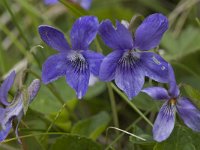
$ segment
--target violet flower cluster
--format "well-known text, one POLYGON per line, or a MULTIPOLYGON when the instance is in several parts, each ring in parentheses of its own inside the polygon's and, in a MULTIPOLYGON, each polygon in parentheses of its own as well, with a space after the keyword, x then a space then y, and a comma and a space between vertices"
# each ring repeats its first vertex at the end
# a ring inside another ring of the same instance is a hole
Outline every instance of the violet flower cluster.
POLYGON ((1 128, 0 131, 0 142, 4 140, 7 136, 12 127, 12 123, 14 119, 17 119, 17 124, 15 129, 15 133, 17 137, 19 142, 20 142, 20 139, 18 137, 18 127, 21 120, 25 112, 24 108, 25 102, 28 106, 31 103, 37 94, 39 90, 40 86, 40 80, 37 79, 33 80, 27 90, 27 93, 23 93, 22 91, 18 91, 15 95, 13 100, 10 103, 8 100, 8 92, 12 86, 16 75, 14 70, 13 72, 11 72, 9 76, 5 79, 0 88, 0 121, 1 128), (24 95, 25 94, 29 95, 28 96, 28 100, 26 102, 24 95))
POLYGON ((144 77, 146 76, 159 82, 167 82, 167 62, 160 56, 152 52, 147 52, 145 51, 156 47, 159 43, 164 33, 168 27, 168 22, 166 17, 161 14, 153 14, 146 18, 136 31, 135 35, 133 38, 130 32, 125 26, 118 22, 116 29, 114 28, 109 20, 104 21, 99 25, 97 18, 93 16, 80 17, 73 25, 70 36, 72 45, 72 47, 70 47, 62 32, 55 28, 50 26, 44 25, 39 26, 39 33, 43 41, 48 45, 60 53, 49 57, 43 65, 42 70, 42 81, 46 84, 53 81, 62 76, 66 76, 66 81, 76 92, 77 96, 79 99, 83 97, 87 91, 90 74, 97 76, 103 81, 110 81, 115 79, 116 85, 127 94, 130 100, 141 91, 144 83, 144 77), (102 54, 88 50, 89 49, 89 45, 96 36, 97 31, 105 43, 113 49, 113 52, 104 58, 102 54))
POLYGON ((98 19, 94 16, 87 16, 81 17, 75 21, 70 33, 71 47, 65 38, 64 34, 59 30, 53 27, 46 25, 39 26, 39 33, 42 40, 48 45, 60 53, 50 56, 44 63, 42 69, 42 79, 43 83, 47 84, 63 76, 66 76, 66 81, 76 92, 77 97, 80 99, 86 94, 88 88, 89 78, 93 75, 99 77, 99 79, 106 82, 114 80, 118 88, 120 88, 127 95, 130 100, 140 92, 144 92, 156 99, 165 99, 167 100, 161 109, 155 122, 153 130, 154 139, 159 142, 164 140, 171 134, 175 121, 175 111, 177 111, 187 126, 191 128, 195 131, 200 131, 200 114, 198 109, 187 99, 179 96, 179 90, 176 84, 172 67, 159 55, 153 52, 148 52, 148 50, 155 48, 158 46, 163 35, 168 28, 168 19, 163 15, 158 12, 147 17, 136 30, 134 36, 132 34, 125 26, 118 21, 116 21, 116 27, 113 26, 110 20, 104 20, 99 24, 98 19), (112 49, 112 52, 105 57, 101 54, 90 50, 89 46, 95 38, 97 33, 98 33, 106 45, 112 49), (145 77, 147 77, 161 83, 168 83, 170 86, 168 93, 164 88, 158 87, 152 87, 141 90, 145 81, 145 77))

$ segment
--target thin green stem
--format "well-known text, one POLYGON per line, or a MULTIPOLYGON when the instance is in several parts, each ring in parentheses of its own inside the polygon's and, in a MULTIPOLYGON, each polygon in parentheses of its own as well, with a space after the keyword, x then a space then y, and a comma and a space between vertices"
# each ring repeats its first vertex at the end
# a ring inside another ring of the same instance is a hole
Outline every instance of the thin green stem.
MULTIPOLYGON (((105 149, 105 150, 109 150, 113 144, 114 145, 122 136, 124 136, 125 133, 121 132, 123 133, 121 133, 108 145, 105 149)), ((125 130, 128 131, 129 130, 140 121, 142 120, 142 119, 141 115, 140 117, 136 119, 133 123, 130 123, 132 124, 128 126, 125 130)), ((144 113, 145 115, 149 113, 149 111, 147 111, 144 113)), ((107 138, 108 131, 107 129, 106 136, 107 138)))
POLYGON ((110 83, 107 83, 108 90, 110 99, 112 113, 113 117, 114 125, 119 128, 119 123, 117 111, 115 99, 112 87, 111 87, 110 83))
POLYGON ((4 4, 6 8, 10 14, 14 23, 16 26, 23 39, 27 45, 28 50, 30 48, 29 43, 23 32, 18 23, 13 12, 12 11, 9 6, 11 5, 7 3, 9 2, 7 0, 3 0, 4 4))
POLYGON ((71 5, 70 2, 62 0, 58 0, 65 6, 73 13, 77 16, 80 17, 81 16, 88 15, 88 13, 83 9, 82 8, 78 9, 74 8, 76 7, 73 7, 72 3, 71 5))
POLYGON ((153 125, 149 119, 134 105, 120 90, 112 83, 111 84, 112 88, 120 95, 125 102, 139 114, 149 125, 153 127, 153 125))
POLYGON ((40 61, 36 55, 37 49, 35 48, 39 48, 43 49, 43 46, 39 45, 38 45, 31 47, 30 51, 27 52, 27 55, 34 60, 35 60, 36 63, 41 70, 42 66, 40 62, 40 61))
MULTIPOLYGON (((63 105, 56 115, 54 119, 49 126, 46 131, 47 134, 51 129, 60 115, 62 111, 66 106, 66 103, 63 104, 63 105)), ((44 140, 46 136, 45 135, 41 138, 42 142, 44 140)))
MULTIPOLYGON (((42 120, 47 124, 50 124, 51 122, 51 120, 46 117, 45 116, 44 114, 33 109, 29 108, 29 111, 33 113, 35 114, 33 115, 35 115, 42 120)), ((56 127, 53 126, 52 128, 55 130, 59 130, 56 125, 56 127)))
POLYGON ((46 132, 47 133, 51 130, 52 126, 53 126, 60 115, 62 111, 66 106, 66 103, 64 104, 63 105, 56 115, 54 119, 51 123, 46 132))
MULTIPOLYGON (((61 132, 51 132, 45 133, 47 132, 44 133, 30 134, 29 135, 19 136, 20 139, 31 137, 35 136, 48 135, 69 135, 69 133, 61 132)), ((13 138, 7 139, 1 142, 2 143, 6 143, 16 140, 18 140, 18 138, 17 137, 13 138)))

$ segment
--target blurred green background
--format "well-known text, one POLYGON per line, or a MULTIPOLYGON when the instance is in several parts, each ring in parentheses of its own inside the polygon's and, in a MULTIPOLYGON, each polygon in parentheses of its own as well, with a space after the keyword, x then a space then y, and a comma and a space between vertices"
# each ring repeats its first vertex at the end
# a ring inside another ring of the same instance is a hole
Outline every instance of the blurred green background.
MULTIPOLYGON (((153 123, 160 107, 161 103, 153 101, 151 98, 144 94, 140 94, 129 103, 123 98, 123 94, 117 91, 107 84, 99 81, 90 87, 85 97, 81 100, 77 100, 74 92, 66 83, 63 77, 48 85, 42 85, 38 95, 31 105, 19 128, 19 135, 22 136, 22 144, 18 144, 15 137, 14 132, 11 132, 5 141, 0 144, 0 149, 5 150, 16 150, 20 149, 29 150, 44 150, 48 149, 53 150, 79 150, 114 149, 118 150, 122 149, 127 150, 166 150, 170 149, 183 150, 200 150, 199 142, 200 134, 194 132, 186 127, 178 117, 177 120, 175 130, 168 140, 161 143, 157 143, 152 140, 152 128, 137 111, 138 109, 144 115, 153 123), (110 101, 111 97, 115 98, 117 115, 119 122, 119 128, 147 139, 145 142, 116 130, 108 127, 115 126, 110 101), (133 104, 137 109, 133 109, 133 104)), ((77 18, 83 15, 94 15, 98 17, 100 22, 104 19, 109 19, 115 23, 115 20, 125 20, 130 21, 133 16, 139 14, 145 17, 153 13, 158 12, 162 13, 168 17, 170 24, 169 30, 165 33, 157 52, 173 65, 178 83, 181 83, 181 88, 182 94, 188 96, 200 109, 200 96, 199 92, 200 88, 200 6, 200 0, 98 0, 93 0, 89 11, 84 10, 79 6, 68 1, 64 1, 65 5, 61 3, 49 6, 45 5, 42 0, 0 0, 0 75, 2 80, 9 71, 15 69, 17 72, 17 79, 11 93, 14 93, 19 86, 23 75, 24 70, 26 70, 26 75, 23 81, 27 86, 33 78, 40 78, 42 65, 48 57, 56 52, 42 42, 38 33, 38 26, 42 24, 51 25, 58 28, 63 31, 68 39, 72 25, 77 18)), ((104 45, 98 35, 96 40, 92 43, 91 49, 97 51, 102 51, 105 55, 109 53, 111 49, 104 45)), ((147 80, 145 86, 158 83, 147 80)), ((136 27, 141 21, 141 20, 135 22, 136 27)))

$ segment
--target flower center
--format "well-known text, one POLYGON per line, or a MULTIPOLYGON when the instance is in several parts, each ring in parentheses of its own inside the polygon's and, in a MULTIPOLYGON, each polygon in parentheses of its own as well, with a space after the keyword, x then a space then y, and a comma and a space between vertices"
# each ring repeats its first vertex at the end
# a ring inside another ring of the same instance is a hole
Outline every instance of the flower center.
POLYGON ((176 105, 177 100, 175 99, 177 98, 173 98, 169 100, 169 104, 172 106, 176 105))
POLYGON ((120 60, 118 62, 121 66, 126 68, 126 67, 130 68, 130 67, 134 66, 139 59, 140 58, 139 53, 138 53, 133 50, 128 50, 130 51, 124 52, 124 53, 120 60))
POLYGON ((81 72, 86 71, 84 70, 88 68, 88 64, 86 60, 82 54, 77 52, 73 52, 70 56, 69 54, 69 59, 71 63, 74 70, 74 71, 79 72, 81 72))

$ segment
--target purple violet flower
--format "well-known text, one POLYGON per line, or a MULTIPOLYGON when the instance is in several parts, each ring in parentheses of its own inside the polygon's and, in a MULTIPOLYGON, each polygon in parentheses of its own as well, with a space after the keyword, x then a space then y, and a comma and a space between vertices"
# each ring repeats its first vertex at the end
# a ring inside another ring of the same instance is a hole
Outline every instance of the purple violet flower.
POLYGON ((80 17, 74 24, 72 28, 70 36, 71 40, 72 47, 70 47, 62 32, 50 26, 42 25, 39 28, 39 32, 42 39, 46 44, 55 49, 60 53, 50 56, 43 65, 42 70, 42 81, 46 84, 55 80, 62 76, 66 76, 66 81, 76 92, 78 98, 81 99, 85 94, 87 90, 90 76, 90 72, 91 73, 96 76, 100 75, 99 74, 99 69, 103 58, 104 58, 102 54, 89 50, 89 45, 95 37, 97 33, 99 24, 97 18, 93 16, 86 16, 84 17, 80 17))
MULTIPOLYGON (((81 7, 87 10, 89 9, 91 4, 92 0, 70 0, 70 1, 75 3, 79 3, 81 7)), ((59 0, 44 0, 44 3, 48 5, 52 5, 58 3, 59 0)))
POLYGON ((168 91, 165 89, 161 87, 151 87, 143 89, 142 92, 144 92, 156 100, 166 100, 166 101, 161 108, 155 121, 153 128, 153 136, 156 141, 160 142, 168 138, 170 135, 174 127, 175 121, 175 113, 176 111, 186 125, 194 131, 200 132, 200 112, 192 103, 188 98, 184 97, 180 97, 180 92, 175 79, 174 72, 170 64, 168 68, 169 74, 169 89, 168 91))
MULTIPOLYGON (((18 122, 16 127, 15 129, 15 133, 17 137, 19 142, 20 142, 19 138, 18 137, 18 127, 22 117, 24 114, 24 97, 23 93, 19 91, 15 96, 12 102, 8 102, 7 99, 8 92, 13 84, 16 75, 14 70, 5 80, 2 84, 0 88, 0 101, 1 105, 0 110, 0 123, 1 127, 0 134, 0 142, 4 140, 7 136, 8 135, 10 130, 12 127, 12 123, 15 118, 16 118, 18 122)), ((27 93, 29 97, 28 100, 28 105, 30 104, 37 94, 40 87, 40 80, 36 79, 32 81, 32 82, 28 88, 27 93)))
POLYGON ((125 92, 129 99, 131 99, 138 94, 141 90, 143 86, 144 82, 144 77, 146 76, 150 78, 159 82, 167 82, 167 68, 168 64, 163 58, 156 54, 152 52, 146 52, 144 51, 157 47, 164 33, 168 28, 168 19, 161 14, 157 13, 149 16, 145 19, 135 32, 135 36, 133 38, 131 32, 123 25, 117 21, 116 24, 116 28, 113 27, 112 23, 108 20, 103 21, 100 25, 99 29, 99 33, 106 45, 107 45, 113 49, 113 52, 106 56, 101 64, 99 78, 104 81, 110 81, 114 79, 116 84, 119 88, 125 92))

